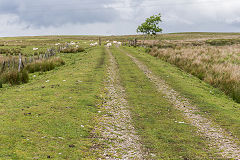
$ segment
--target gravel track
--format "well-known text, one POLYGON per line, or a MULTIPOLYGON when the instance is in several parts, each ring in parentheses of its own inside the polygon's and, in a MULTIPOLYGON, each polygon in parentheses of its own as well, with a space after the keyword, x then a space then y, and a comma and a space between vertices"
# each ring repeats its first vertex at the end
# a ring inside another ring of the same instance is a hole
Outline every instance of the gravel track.
POLYGON ((117 65, 115 59, 109 49, 105 49, 110 58, 110 63, 107 70, 108 78, 105 84, 105 88, 106 94, 103 105, 101 106, 103 111, 105 114, 100 118, 98 126, 94 131, 101 134, 101 140, 105 142, 108 147, 104 149, 104 153, 102 153, 104 159, 135 159, 139 160, 143 159, 142 147, 139 142, 139 138, 136 133, 135 129, 131 123, 131 117, 127 100, 124 98, 126 97, 124 88, 121 86, 118 74, 119 74, 119 70, 117 65))
POLYGON ((161 79, 157 76, 152 73, 148 67, 131 55, 125 51, 121 49, 120 48, 121 51, 131 58, 132 61, 142 70, 152 83, 154 83, 158 91, 164 94, 165 95, 164 97, 170 101, 178 110, 182 111, 182 112, 186 118, 191 124, 192 125, 198 128, 198 132, 209 140, 209 144, 211 148, 216 149, 217 149, 220 155, 225 159, 240 159, 240 148, 236 143, 237 139, 232 136, 225 131, 220 127, 216 125, 210 120, 206 118, 199 114, 197 113, 199 112, 198 108, 190 103, 189 100, 180 95, 180 94, 171 88, 165 81, 161 79))

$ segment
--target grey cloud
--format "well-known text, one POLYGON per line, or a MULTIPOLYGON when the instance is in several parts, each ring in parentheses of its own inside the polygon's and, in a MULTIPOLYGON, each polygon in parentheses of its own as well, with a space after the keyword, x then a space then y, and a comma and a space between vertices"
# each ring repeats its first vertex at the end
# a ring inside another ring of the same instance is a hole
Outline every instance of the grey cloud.
POLYGON ((180 0, 182 1, 168 0, 167 2, 163 0, 160 0, 157 2, 152 3, 156 5, 155 9, 158 9, 162 14, 164 22, 163 25, 165 32, 172 32, 195 31, 216 31, 220 32, 232 31, 240 30, 235 28, 238 23, 240 15, 240 1, 232 0, 225 1, 223 0, 180 0))
POLYGON ((65 1, 59 0, 41 0, 37 1, 27 0, 21 0, 21 2, 14 0, 10 2, 6 0, 0 0, 0 14, 14 14, 18 16, 19 21, 35 27, 41 27, 56 26, 63 25, 68 23, 77 24, 75 23, 83 24, 101 22, 105 23, 114 21, 114 19, 118 18, 118 14, 113 8, 109 8, 105 9, 104 4, 114 3, 115 0, 82 0, 84 1, 70 0, 65 1))
POLYGON ((0 1, 0 14, 12 13, 10 14, 15 13, 17 13, 17 9, 19 5, 17 1, 13 0, 12 2, 11 0, 11 4, 9 1, 1 0, 0 1))
POLYGON ((162 27, 164 32, 202 31, 220 31, 240 32, 240 1, 236 0, 177 0, 179 1, 173 0, 10 0, 0 0, 0 22, 2 34, 6 35, 8 32, 12 34, 42 34, 53 33, 66 34, 100 34, 104 33, 111 34, 135 34, 137 26, 141 24, 146 18, 154 14, 161 13, 163 20, 162 27))

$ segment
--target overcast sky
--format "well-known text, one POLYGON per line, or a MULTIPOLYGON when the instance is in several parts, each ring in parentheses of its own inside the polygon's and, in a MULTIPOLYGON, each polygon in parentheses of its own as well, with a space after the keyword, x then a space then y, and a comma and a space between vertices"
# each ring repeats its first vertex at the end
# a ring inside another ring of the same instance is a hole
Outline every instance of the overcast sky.
POLYGON ((154 14, 161 13, 163 22, 161 26, 163 29, 163 33, 176 32, 186 32, 199 31, 208 32, 240 32, 240 0, 154 0, 0 0, 0 36, 42 35, 111 35, 136 34, 136 27, 140 24, 148 17, 154 14))

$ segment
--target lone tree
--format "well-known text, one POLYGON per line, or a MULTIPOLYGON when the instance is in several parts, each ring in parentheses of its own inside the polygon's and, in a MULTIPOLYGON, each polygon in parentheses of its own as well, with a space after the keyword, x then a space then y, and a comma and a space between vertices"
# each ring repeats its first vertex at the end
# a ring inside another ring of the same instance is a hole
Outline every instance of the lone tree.
POLYGON ((160 13, 156 15, 154 15, 146 19, 144 23, 142 23, 139 27, 138 25, 137 32, 138 33, 140 32, 147 35, 155 35, 159 32, 162 32, 162 28, 159 27, 159 23, 163 21, 161 19, 161 15, 160 13))

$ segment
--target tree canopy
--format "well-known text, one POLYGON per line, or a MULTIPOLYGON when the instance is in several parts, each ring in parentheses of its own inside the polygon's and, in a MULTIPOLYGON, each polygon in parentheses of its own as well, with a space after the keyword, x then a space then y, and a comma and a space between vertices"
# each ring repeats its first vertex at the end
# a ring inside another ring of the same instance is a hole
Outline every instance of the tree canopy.
POLYGON ((144 23, 142 23, 139 27, 138 25, 137 32, 137 33, 141 32, 141 33, 149 35, 155 35, 159 32, 162 32, 162 28, 159 27, 159 23, 163 21, 161 19, 161 15, 160 13, 156 15, 154 15, 146 19, 144 23))

